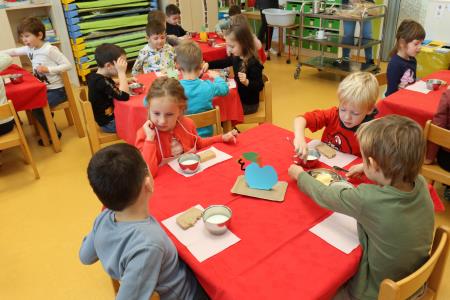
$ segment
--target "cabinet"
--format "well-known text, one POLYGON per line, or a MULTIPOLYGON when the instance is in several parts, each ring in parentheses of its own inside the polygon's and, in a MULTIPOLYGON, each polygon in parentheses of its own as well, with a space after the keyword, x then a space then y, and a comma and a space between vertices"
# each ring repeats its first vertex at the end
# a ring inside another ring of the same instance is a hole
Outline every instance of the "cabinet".
POLYGON ((181 12, 181 25, 186 31, 197 32, 201 31, 201 29, 204 25, 207 31, 214 31, 216 25, 218 21, 218 16, 219 12, 218 5, 218 0, 164 0, 160 1, 161 5, 161 10, 165 12, 165 7, 169 4, 174 4, 178 6, 181 12))
MULTIPOLYGON (((62 9, 61 4, 58 0, 50 0, 46 2, 33 4, 28 4, 0 9, 0 24, 2 29, 0 32, 1 44, 0 49, 6 49, 21 46, 20 40, 17 33, 17 27, 23 18, 28 16, 45 17, 49 17, 56 34, 58 41, 54 43, 69 60, 73 65, 74 63, 73 56, 62 9)), ((23 57, 19 58, 15 58, 13 62, 26 68, 31 66, 27 57, 23 57)), ((78 85, 78 78, 74 69, 68 72, 72 83, 78 85)))

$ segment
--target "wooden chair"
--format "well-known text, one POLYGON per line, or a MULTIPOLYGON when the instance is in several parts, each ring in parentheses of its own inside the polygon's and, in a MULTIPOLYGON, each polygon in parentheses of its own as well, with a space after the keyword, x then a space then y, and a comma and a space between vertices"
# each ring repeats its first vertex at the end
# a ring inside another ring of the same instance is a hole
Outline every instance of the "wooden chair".
POLYGON ((259 106, 258 111, 252 114, 246 115, 244 117, 244 124, 255 123, 261 124, 266 122, 267 123, 272 123, 272 89, 271 82, 267 76, 263 73, 264 89, 260 92, 259 101, 259 106))
MULTIPOLYGON (((120 287, 120 282, 117 280, 111 278, 115 294, 116 296, 118 292, 120 287)), ((150 300, 160 300, 160 298, 159 294, 155 291, 156 292, 153 292, 149 299, 150 300)))
POLYGON ((396 282, 388 279, 383 280, 380 286, 380 290, 378 300, 404 300, 411 296, 417 291, 426 283, 424 294, 420 299, 422 300, 435 299, 436 295, 443 280, 443 274, 449 253, 449 238, 450 228, 443 226, 436 229, 430 257, 426 263, 416 271, 410 275, 396 282))
POLYGON ((36 179, 40 178, 39 174, 33 159, 27 142, 25 137, 18 117, 13 105, 11 101, 7 101, 9 102, 0 106, 0 119, 6 119, 10 117, 14 117, 15 126, 12 131, 6 134, 0 136, 0 150, 2 150, 18 146, 20 146, 27 164, 30 164, 33 169, 36 179))
MULTIPOLYGON (((446 148, 450 148, 450 130, 448 130, 432 124, 431 120, 428 120, 425 126, 424 135, 426 140, 433 143, 446 148)), ((421 170, 421 174, 426 178, 432 181, 437 181, 445 184, 450 186, 450 173, 443 169, 437 164, 430 165, 423 165, 421 170)))
POLYGON ((215 127, 215 133, 213 134, 222 134, 223 132, 221 125, 220 110, 221 109, 217 106, 213 109, 208 111, 195 114, 187 115, 186 116, 193 120, 197 128, 205 127, 210 125, 214 125, 215 127))
POLYGON ((67 97, 67 101, 64 102, 50 109, 52 112, 62 110, 64 110, 69 126, 73 126, 75 124, 76 129, 79 137, 81 138, 85 136, 84 130, 82 125, 76 103, 74 90, 72 85, 69 79, 68 73, 64 71, 61 75, 66 93, 67 97))
POLYGON ((379 73, 375 75, 376 78, 380 87, 386 85, 387 85, 387 73, 379 73))
POLYGON ((91 103, 88 100, 87 87, 81 87, 80 90, 80 101, 83 113, 89 142, 92 155, 100 149, 102 144, 108 143, 121 140, 116 133, 106 133, 102 131, 95 121, 91 103))

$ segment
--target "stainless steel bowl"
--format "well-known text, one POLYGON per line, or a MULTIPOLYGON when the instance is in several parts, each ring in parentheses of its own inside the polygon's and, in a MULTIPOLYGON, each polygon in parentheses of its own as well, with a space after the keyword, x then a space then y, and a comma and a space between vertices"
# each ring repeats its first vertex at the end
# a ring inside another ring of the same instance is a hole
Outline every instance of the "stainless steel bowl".
POLYGON ((438 90, 441 86, 446 84, 446 82, 442 80, 438 79, 430 79, 426 81, 426 85, 427 89, 432 90, 438 90))
POLYGON ((209 232, 213 234, 218 235, 222 234, 226 232, 228 228, 227 227, 231 221, 232 213, 231 209, 224 205, 211 205, 204 210, 202 214, 202 218, 206 228, 209 232))
POLYGON ((330 184, 337 181, 346 181, 345 178, 336 172, 330 169, 320 168, 316 168, 318 169, 313 169, 307 172, 311 175, 311 176, 315 178, 320 174, 326 174, 330 175, 332 179, 330 184))

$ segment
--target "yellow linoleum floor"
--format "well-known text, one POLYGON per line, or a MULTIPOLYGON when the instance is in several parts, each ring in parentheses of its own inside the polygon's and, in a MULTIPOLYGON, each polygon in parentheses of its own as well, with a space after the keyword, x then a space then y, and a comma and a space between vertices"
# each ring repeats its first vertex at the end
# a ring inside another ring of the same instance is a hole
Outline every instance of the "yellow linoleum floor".
MULTIPOLYGON (((78 250, 83 236, 90 230, 93 221, 100 209, 100 205, 89 187, 85 173, 90 154, 87 138, 78 139, 74 127, 68 128, 63 113, 57 113, 56 120, 58 125, 63 132, 61 153, 55 154, 52 149, 39 147, 29 125, 25 125, 25 131, 41 176, 41 180, 35 180, 31 168, 20 161, 22 152, 17 148, 0 152, 0 160, 3 164, 0 171, 0 299, 113 299, 113 291, 110 281, 98 263, 92 266, 83 266, 78 259, 78 250)), ((293 79, 295 64, 285 65, 285 59, 278 59, 272 56, 272 60, 266 63, 266 71, 273 83, 273 106, 274 124, 291 130, 294 116, 302 112, 316 108, 325 108, 336 104, 336 90, 340 77, 304 67, 299 81, 293 79)), ((450 206, 446 202, 447 212, 436 217, 436 224, 450 224, 450 206)), ((450 299, 450 285, 447 280, 437 300, 450 299)), ((446 269, 445 277, 449 278, 450 261, 446 269)))

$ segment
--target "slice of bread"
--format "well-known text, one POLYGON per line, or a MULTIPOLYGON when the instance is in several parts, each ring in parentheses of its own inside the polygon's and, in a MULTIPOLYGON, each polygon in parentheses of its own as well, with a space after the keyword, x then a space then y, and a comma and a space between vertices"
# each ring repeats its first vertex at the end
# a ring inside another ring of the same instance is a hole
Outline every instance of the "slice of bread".
POLYGON ((317 151, 318 151, 323 155, 329 159, 330 159, 336 156, 336 150, 327 145, 328 144, 321 143, 315 147, 317 151))
POLYGON ((176 218, 176 223, 184 230, 185 230, 195 225, 199 218, 200 220, 203 211, 195 207, 191 207, 183 213, 176 218))
POLYGON ((203 152, 198 154, 200 157, 200 162, 204 162, 212 159, 216 157, 216 155, 214 151, 210 150, 207 150, 203 152))

